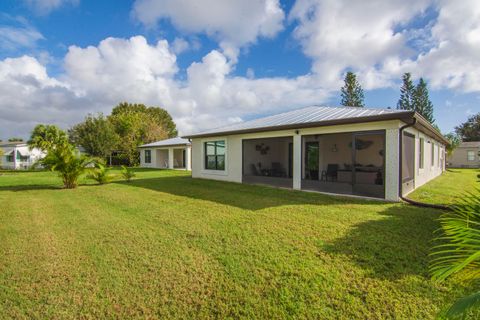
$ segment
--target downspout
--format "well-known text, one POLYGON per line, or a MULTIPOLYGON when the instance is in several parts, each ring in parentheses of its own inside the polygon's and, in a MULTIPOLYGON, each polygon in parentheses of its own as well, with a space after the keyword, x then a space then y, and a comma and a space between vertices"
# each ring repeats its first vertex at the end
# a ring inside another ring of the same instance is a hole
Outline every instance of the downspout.
POLYGON ((399 189, 398 187, 399 193, 399 198, 408 203, 419 207, 439 209, 446 210, 450 210, 450 208, 446 206, 442 205, 430 204, 416 201, 403 197, 403 165, 402 160, 403 162, 403 132, 406 128, 414 126, 418 120, 413 116, 413 121, 410 123, 403 126, 399 130, 399 189))

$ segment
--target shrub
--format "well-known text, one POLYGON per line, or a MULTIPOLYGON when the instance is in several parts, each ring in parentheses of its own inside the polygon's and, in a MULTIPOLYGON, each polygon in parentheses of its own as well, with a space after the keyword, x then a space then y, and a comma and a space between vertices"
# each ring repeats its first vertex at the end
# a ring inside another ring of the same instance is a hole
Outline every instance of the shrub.
POLYGON ((136 175, 132 168, 126 167, 127 166, 122 166, 122 175, 124 179, 128 182, 130 182, 136 175))
POLYGON ((99 184, 105 184, 109 183, 113 180, 115 176, 114 175, 109 173, 110 170, 102 163, 98 161, 95 165, 95 166, 87 177, 95 181, 99 184))
POLYGON ((68 189, 76 188, 78 184, 78 178, 86 171, 87 167, 94 163, 93 159, 85 155, 83 155, 72 145, 65 141, 60 143, 53 148, 49 149, 45 157, 37 162, 36 165, 39 165, 49 170, 58 172, 63 181, 64 187, 68 189))

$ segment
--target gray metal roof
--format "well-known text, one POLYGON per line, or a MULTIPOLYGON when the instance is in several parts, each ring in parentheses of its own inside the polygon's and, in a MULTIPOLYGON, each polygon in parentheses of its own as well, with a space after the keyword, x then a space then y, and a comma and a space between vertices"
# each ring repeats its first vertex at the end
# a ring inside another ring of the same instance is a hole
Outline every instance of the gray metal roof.
POLYGON ((192 144, 186 139, 184 139, 180 137, 176 137, 170 139, 162 140, 147 144, 142 145, 138 148, 155 147, 163 147, 174 146, 184 145, 188 145, 192 144))
POLYGON ((322 125, 322 124, 339 122, 350 120, 347 122, 364 122, 377 120, 380 118, 391 116, 390 118, 399 118, 414 114, 410 111, 406 110, 382 109, 378 109, 353 107, 338 107, 312 106, 279 114, 234 124, 216 129, 189 135, 186 137, 193 137, 210 136, 214 134, 223 134, 243 132, 258 131, 266 128, 273 130, 293 126, 303 127, 314 124, 322 125))

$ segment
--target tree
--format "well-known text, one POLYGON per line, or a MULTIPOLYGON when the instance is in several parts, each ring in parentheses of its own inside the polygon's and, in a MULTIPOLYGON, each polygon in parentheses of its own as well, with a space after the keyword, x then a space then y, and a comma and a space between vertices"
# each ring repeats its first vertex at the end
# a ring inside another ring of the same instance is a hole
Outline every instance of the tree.
POLYGON ((453 133, 449 133, 443 136, 448 140, 449 144, 446 146, 447 155, 451 156, 454 150, 460 145, 461 141, 461 139, 457 134, 453 133))
POLYGON ((418 83, 413 92, 413 102, 414 110, 421 115, 432 124, 435 122, 433 115, 433 105, 429 98, 429 94, 427 84, 422 77, 420 78, 418 83))
POLYGON ((344 80, 345 84, 341 89, 341 95, 342 99, 341 103, 343 106, 358 107, 364 107, 364 95, 363 90, 358 82, 354 73, 349 71, 346 75, 344 80))
POLYGON ((55 148, 58 146, 68 142, 68 138, 66 132, 60 129, 54 125, 50 125, 38 124, 34 129, 31 134, 30 140, 28 142, 30 149, 37 148, 45 152, 55 148))
POLYGON ((456 127, 455 128, 455 132, 459 135, 463 142, 464 141, 480 141, 480 113, 477 114, 470 117, 469 117, 467 121, 456 127))
POLYGON ((397 109, 406 110, 415 110, 414 105, 413 97, 415 89, 415 87, 411 78, 411 74, 409 73, 404 73, 403 78, 402 77, 403 83, 401 89, 400 87, 400 91, 401 93, 400 98, 397 104, 397 109))
POLYGON ((163 128, 162 135, 165 131, 169 139, 177 136, 178 134, 176 127, 176 125, 170 115, 165 109, 158 107, 147 107, 142 104, 132 104, 125 102, 123 102, 118 105, 112 110, 111 116, 115 116, 120 114, 129 113, 136 113, 145 114, 149 116, 151 122, 158 126, 163 128))
MULTIPOLYGON (((437 239, 441 243, 434 247, 434 251, 431 255, 432 259, 430 269, 434 280, 442 281, 454 275, 459 279, 471 284, 477 283, 480 278, 480 197, 478 192, 475 194, 467 194, 460 198, 460 202, 452 207, 452 212, 444 214, 440 217, 441 233, 437 239)), ((465 297, 461 298, 448 308, 445 316, 450 319, 461 317, 465 318, 469 311, 475 308, 480 308, 480 291, 465 297)))
POLYGON ((40 159, 38 163, 47 169, 57 172, 62 179, 65 189, 72 189, 77 187, 79 177, 86 171, 88 167, 96 163, 93 159, 86 155, 81 154, 75 147, 66 141, 62 142, 49 149, 46 156, 42 159, 40 159))
POLYGON ((111 115, 107 118, 112 123, 116 133, 119 137, 118 142, 118 149, 124 153, 129 161, 130 165, 134 165, 138 163, 138 146, 142 144, 177 136, 176 126, 168 112, 162 108, 152 107, 147 107, 142 104, 137 104, 121 103, 113 109, 111 115))
POLYGON ((72 127, 69 131, 69 140, 75 145, 83 147, 87 153, 93 156, 107 158, 116 147, 118 143, 118 136, 113 125, 103 114, 99 114, 96 116, 89 114, 82 123, 80 123, 72 127))
POLYGON ((23 138, 13 137, 11 138, 10 139, 9 137, 8 142, 23 142, 23 138))

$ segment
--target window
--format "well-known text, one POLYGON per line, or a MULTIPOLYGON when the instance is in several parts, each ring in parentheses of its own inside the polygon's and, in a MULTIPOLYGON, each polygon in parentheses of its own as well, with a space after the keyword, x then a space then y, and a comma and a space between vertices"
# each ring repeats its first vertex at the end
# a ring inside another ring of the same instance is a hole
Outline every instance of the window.
POLYGON ((6 161, 9 162, 14 162, 14 158, 13 155, 7 155, 6 157, 6 161))
POLYGON ((432 141, 431 144, 431 165, 432 167, 434 166, 435 156, 434 158, 435 152, 435 145, 432 141))
POLYGON ((468 151, 467 152, 467 161, 475 161, 475 151, 470 150, 468 151))
POLYGON ((205 142, 205 169, 212 170, 225 170, 225 141, 221 140, 222 141, 213 141, 205 142))
POLYGON ((422 169, 424 168, 424 140, 425 139, 421 138, 419 140, 419 168, 422 169))
POLYGON ((437 164, 439 168, 441 168, 442 158, 441 153, 442 155, 443 151, 441 147, 439 146, 437 150, 438 150, 437 157, 437 164))
POLYGON ((151 163, 151 150, 145 150, 145 155, 144 153, 145 157, 144 162, 147 163, 151 163))

